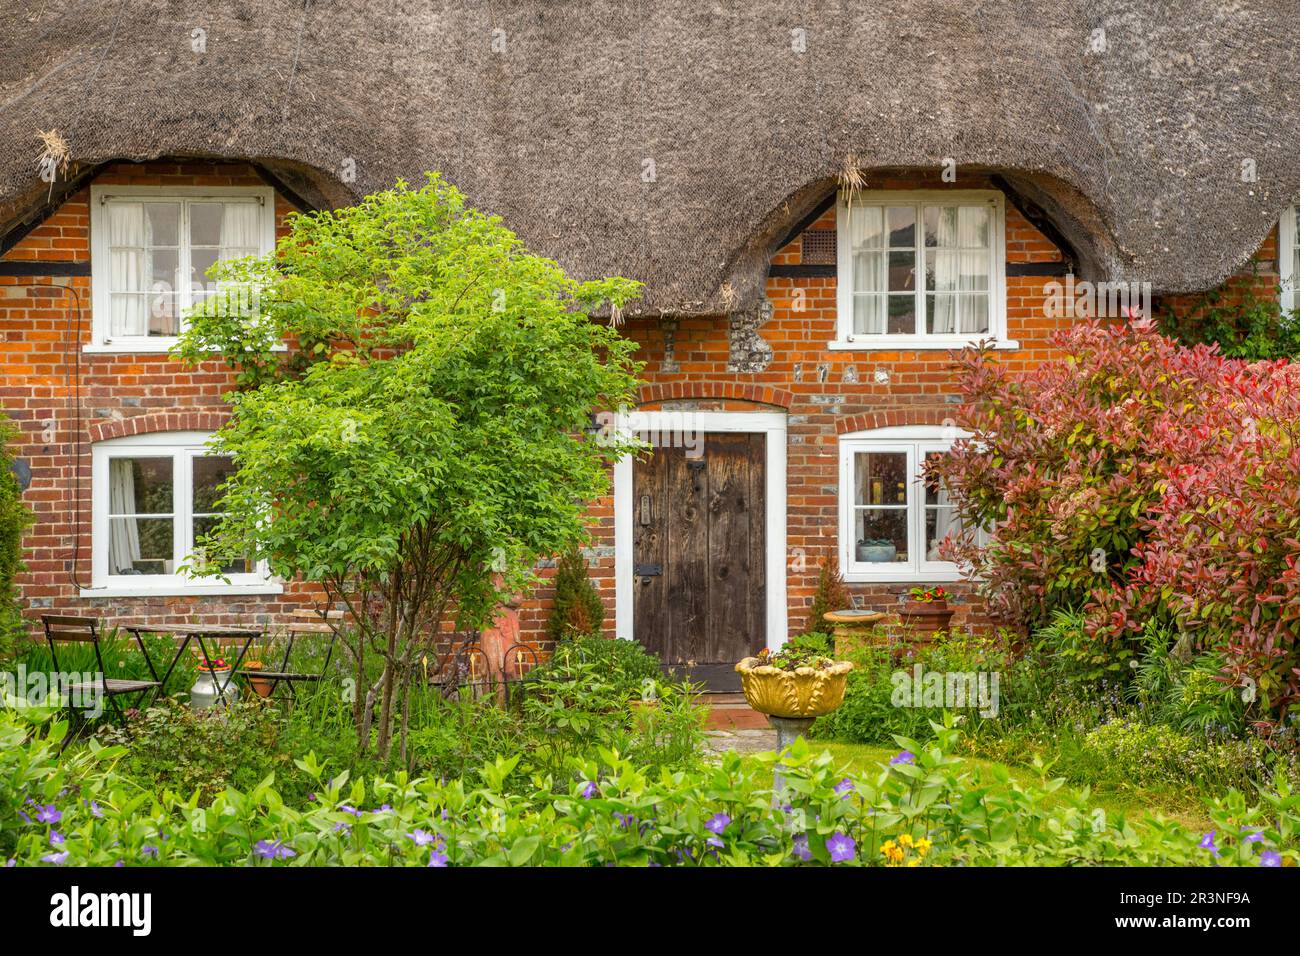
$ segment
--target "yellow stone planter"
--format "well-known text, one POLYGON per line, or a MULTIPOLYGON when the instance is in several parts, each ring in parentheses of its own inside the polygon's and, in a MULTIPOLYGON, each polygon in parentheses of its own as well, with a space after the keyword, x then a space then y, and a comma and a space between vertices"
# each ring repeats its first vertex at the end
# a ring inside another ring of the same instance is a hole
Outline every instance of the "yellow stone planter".
POLYGON ((765 663, 758 658, 750 657, 738 663, 735 669, 741 675, 742 685, 747 701, 754 710, 777 717, 794 718, 808 718, 822 716, 839 707, 844 697, 848 674, 855 666, 849 661, 835 661, 825 671, 803 666, 793 671, 784 671, 765 663))

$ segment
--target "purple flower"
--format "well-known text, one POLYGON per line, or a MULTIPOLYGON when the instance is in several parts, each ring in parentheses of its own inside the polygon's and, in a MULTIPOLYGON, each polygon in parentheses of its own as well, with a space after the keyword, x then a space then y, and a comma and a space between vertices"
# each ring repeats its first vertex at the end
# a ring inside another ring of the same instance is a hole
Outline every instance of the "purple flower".
POLYGON ((826 842, 826 847, 833 863, 845 862, 855 858, 856 845, 854 840, 845 834, 837 831, 826 842))
POLYGON ((83 801, 83 803, 88 806, 92 815, 96 818, 102 818, 103 814, 101 809, 95 800, 83 801))
POLYGON ((635 822, 635 817, 631 814, 624 814, 616 811, 613 815, 619 823, 621 829, 629 829, 635 822))
POLYGON ((1214 840, 1217 831, 1208 831, 1202 838, 1198 845, 1199 848, 1211 851, 1216 857, 1220 854, 1214 840))
POLYGON ((1266 867, 1281 867, 1282 863, 1282 859, 1280 853, 1275 851, 1266 851, 1261 854, 1259 866, 1266 867))
POLYGON ((387 804, 382 804, 381 807, 371 812, 375 815, 383 814, 391 810, 391 805, 387 804))
POLYGON ((334 825, 333 831, 337 833, 342 833, 346 836, 351 835, 351 826, 345 822, 339 822, 334 825))
POLYGON ((296 856, 296 852, 281 841, 272 842, 260 839, 255 845, 254 850, 255 855, 264 859, 271 860, 289 858, 296 856))
POLYGON ((800 833, 794 836, 792 846, 792 855, 796 858, 802 861, 807 862, 812 859, 812 855, 807 834, 800 833))
POLYGON ((113 864, 113 868, 124 868, 125 866, 124 861, 119 859, 113 864))
POLYGON ((65 837, 56 830, 51 830, 49 837, 49 843, 53 846, 57 846, 63 844, 65 841, 65 837))
POLYGON ((46 805, 37 811, 35 818, 38 822, 45 824, 56 824, 60 822, 63 814, 53 805, 46 805))
POLYGON ((1254 831, 1243 838, 1243 842, 1248 843, 1263 841, 1265 839, 1264 834, 1260 831, 1254 831))
POLYGON ((598 791, 596 785, 591 781, 586 781, 579 794, 585 799, 590 799, 596 795, 598 791))
POLYGON ((11 858, 4 863, 4 868, 12 868, 16 866, 16 858, 11 858))
POLYGON ((836 794, 840 795, 842 799, 847 799, 851 793, 856 789, 852 781, 846 777, 832 789, 836 794))
POLYGON ((719 812, 709 819, 705 825, 706 829, 715 834, 722 834, 731 821, 731 818, 725 813, 719 812))
POLYGON ((428 867, 441 868, 447 868, 449 861, 449 857, 442 851, 441 846, 432 849, 428 867))
POLYGON ((67 859, 70 854, 66 851, 47 854, 41 858, 41 862, 51 863, 57 865, 63 864, 67 859))
POLYGON ((417 828, 406 836, 413 841, 417 847, 426 846, 434 842, 434 836, 430 833, 417 828))
POLYGON ((362 816, 362 811, 350 805, 340 805, 339 811, 350 814, 358 818, 362 816))
POLYGON ((157 846, 148 845, 142 846, 141 855, 143 856, 157 858, 159 852, 157 846))
POLYGON ((898 754, 891 758, 890 763, 891 766, 903 764, 915 764, 915 755, 911 752, 907 750, 903 750, 898 754))
POLYGON ((721 838, 715 835, 708 838, 706 842, 709 846, 717 848, 723 848, 725 845, 721 838))
POLYGON ((32 824, 32 819, 28 816, 26 812, 19 810, 18 814, 23 820, 28 825, 32 824))

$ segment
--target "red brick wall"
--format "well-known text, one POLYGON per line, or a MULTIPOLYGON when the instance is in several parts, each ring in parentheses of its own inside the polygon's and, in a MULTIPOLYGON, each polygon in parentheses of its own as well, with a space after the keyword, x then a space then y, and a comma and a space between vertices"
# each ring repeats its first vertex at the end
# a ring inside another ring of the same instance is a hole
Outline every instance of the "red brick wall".
MULTIPOLYGON (((227 413, 222 397, 233 381, 219 361, 191 370, 164 354, 84 353, 79 350, 91 341, 90 277, 0 276, 0 402, 22 433, 14 452, 31 465, 31 483, 23 498, 37 518, 25 539, 26 572, 19 581, 26 611, 33 617, 52 612, 93 613, 107 620, 165 619, 231 623, 266 620, 310 598, 303 586, 289 585, 281 596, 207 596, 131 598, 79 598, 79 583, 89 585, 91 577, 91 443, 102 438, 151 431, 214 427, 227 413), (68 285, 80 295, 80 328, 75 297, 59 287, 68 285), (76 383, 79 377, 81 421, 77 427, 76 383)), ((89 261, 89 188, 82 188, 4 256, 4 261, 89 261)), ((95 185, 266 186, 253 169, 245 164, 159 162, 114 165, 95 178, 95 185)), ((277 196, 277 223, 292 208, 277 196)))
MULTIPOLYGON (((292 583, 282 597, 79 598, 77 583, 90 581, 90 444, 100 438, 146 430, 210 427, 226 410, 221 398, 232 379, 216 361, 191 371, 164 355, 79 353, 90 337, 90 279, 0 276, 0 401, 22 431, 16 453, 30 462, 33 482, 24 497, 38 518, 26 541, 27 572, 20 582, 28 614, 89 610, 110 619, 177 618, 233 622, 276 615, 314 595, 292 583), (81 294, 80 332, 74 300, 58 286, 71 286, 81 294), (79 373, 81 424, 77 431, 73 388, 79 373)), ((838 434, 892 424, 939 424, 952 415, 955 396, 953 363, 948 352, 830 351, 824 345, 836 336, 836 279, 772 277, 766 290, 774 312, 758 334, 773 348, 773 359, 762 372, 728 372, 729 330, 725 316, 680 318, 673 331, 675 369, 665 369, 666 324, 654 318, 629 321, 623 332, 640 344, 638 357, 646 362, 642 407, 712 410, 779 409, 788 412, 788 590, 791 633, 802 630, 820 562, 837 550, 838 434), (872 372, 883 365, 891 371, 888 385, 875 384, 872 372), (858 382, 845 381, 851 366, 858 382)), ((1009 277, 1006 284, 1007 333, 1021 348, 999 354, 1010 367, 1028 368, 1052 355, 1050 337, 1072 319, 1049 317, 1044 306, 1049 277, 1009 277)), ((82 189, 5 256, 5 260, 87 261, 89 254, 88 189, 82 189)), ((95 180, 98 184, 264 185, 252 168, 241 164, 161 163, 114 165, 95 180)), ((607 606, 606 632, 614 631, 613 502, 610 496, 592 504, 593 575, 607 606)), ((1007 264, 1060 261, 1061 253, 1008 202, 1006 206, 1007 264)), ((527 599, 520 612, 523 636, 537 639, 550 612, 551 591, 545 584, 527 599)), ((895 604, 910 585, 849 585, 862 606, 886 608, 895 604)), ((946 188, 934 175, 871 181, 871 188, 946 188)), ((967 601, 964 585, 955 585, 959 622, 977 623, 979 610, 967 601)), ((773 257, 774 264, 800 265, 801 243, 798 237, 773 257)), ((809 228, 833 231, 836 217, 831 209, 809 228)), ((1258 256, 1271 266, 1276 238, 1258 256)), ((964 180, 952 188, 984 188, 985 182, 964 180)), ((1277 279, 1267 274, 1256 282, 1265 289, 1277 279)), ((278 197, 278 218, 291 207, 278 197)), ((1190 300, 1170 300, 1178 308, 1189 308, 1190 300)))
MULTIPOLYGON (((940 424, 952 416, 956 397, 954 366, 948 351, 831 351, 824 345, 836 337, 836 278, 768 278, 767 295, 773 306, 772 318, 758 331, 775 353, 764 372, 728 372, 729 330, 726 317, 704 316, 679 319, 673 334, 675 371, 664 370, 666 329, 659 319, 631 320, 623 331, 641 345, 637 357, 645 362, 642 408, 711 410, 778 409, 788 412, 787 589, 790 634, 803 631, 821 563, 838 549, 838 434, 899 424, 940 424), (875 385, 872 371, 882 365, 890 370, 889 385, 875 385), (845 383, 845 372, 853 366, 858 383, 845 383), (796 292, 802 290, 802 311, 795 311, 796 292)), ((1029 368, 1054 355, 1051 337, 1076 319, 1049 316, 1047 284, 1061 281, 1061 276, 1008 276, 1006 283, 1007 337, 1019 342, 1019 349, 998 352, 999 359, 1012 368, 1029 368)), ((1005 210, 1007 264, 1061 262, 1063 254, 1008 201, 1005 210)), ((612 497, 597 504, 605 524, 597 529, 592 571, 607 605, 606 632, 614 633, 614 575, 612 497)), ((894 608, 913 584, 848 584, 859 606, 883 610, 894 608)), ((946 187, 935 175, 871 180, 869 189, 991 188, 987 182, 966 180, 946 187)), ((963 583, 945 584, 957 605, 953 625, 987 626, 987 620, 963 583)), ((524 631, 536 633, 550 608, 550 591, 542 586, 524 609, 524 631)), ((1275 237, 1258 252, 1265 273, 1254 283, 1268 295, 1276 283, 1275 237)), ((799 237, 773 255, 772 264, 801 265, 802 242, 799 237)), ((833 207, 808 228, 835 230, 833 207)), ((1187 308, 1189 300, 1169 300, 1174 308, 1187 308)), ((1229 288, 1251 280, 1232 279, 1229 288)))

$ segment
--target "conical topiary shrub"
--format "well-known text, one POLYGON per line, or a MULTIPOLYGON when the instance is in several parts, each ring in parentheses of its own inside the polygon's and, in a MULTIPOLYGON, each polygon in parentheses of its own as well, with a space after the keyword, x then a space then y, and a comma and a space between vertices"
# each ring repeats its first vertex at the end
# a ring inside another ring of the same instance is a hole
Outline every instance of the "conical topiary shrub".
POLYGON ((580 550, 575 549, 559 557, 555 579, 554 605, 547 626, 548 637, 555 641, 581 636, 599 634, 605 617, 605 608, 597 590, 590 580, 587 563, 580 550))

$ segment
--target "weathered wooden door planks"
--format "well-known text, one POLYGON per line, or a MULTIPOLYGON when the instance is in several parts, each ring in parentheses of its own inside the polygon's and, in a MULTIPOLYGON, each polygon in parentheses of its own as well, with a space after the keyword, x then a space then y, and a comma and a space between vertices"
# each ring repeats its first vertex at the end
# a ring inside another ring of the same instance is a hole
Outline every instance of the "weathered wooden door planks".
POLYGON ((758 651, 765 643, 765 438, 762 434, 711 433, 704 437, 703 454, 673 447, 659 448, 634 466, 634 637, 669 663, 728 663, 758 651))

